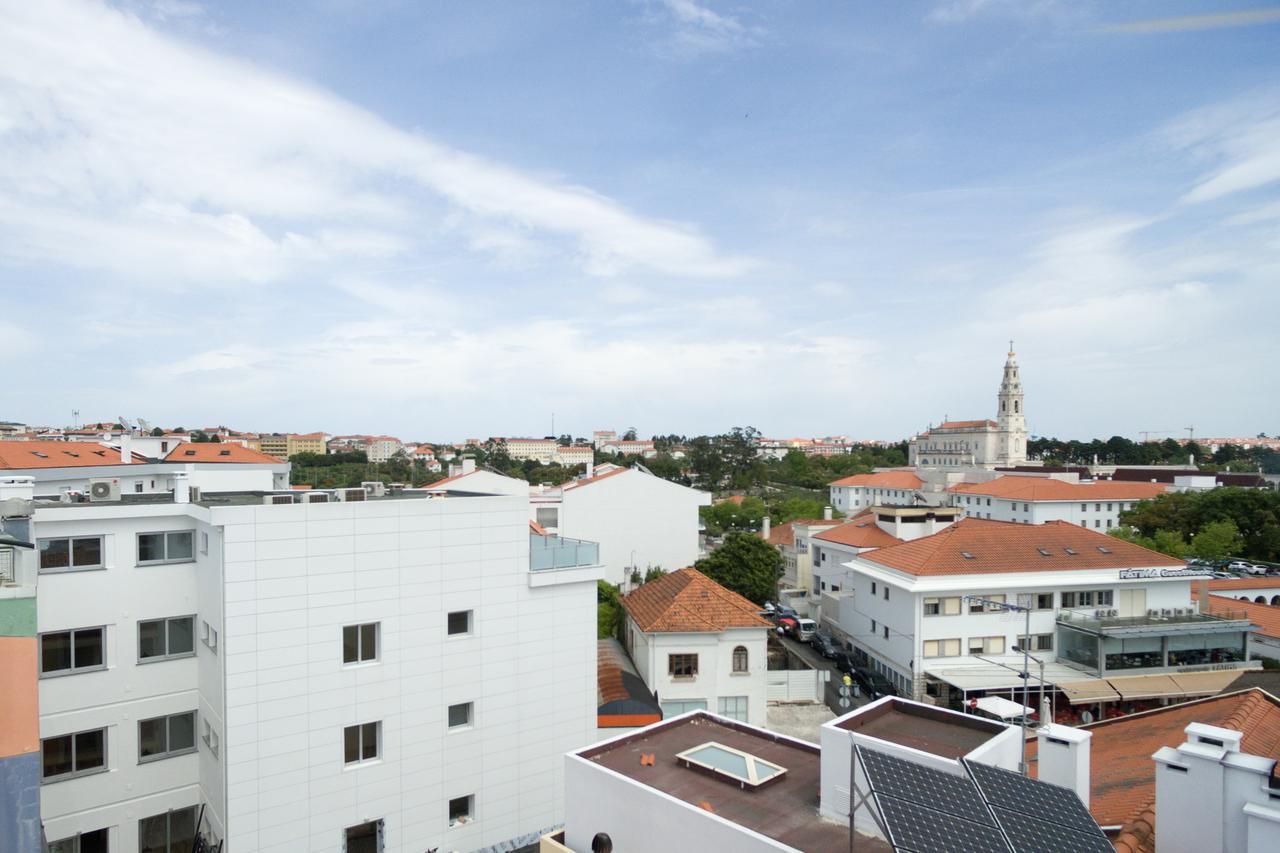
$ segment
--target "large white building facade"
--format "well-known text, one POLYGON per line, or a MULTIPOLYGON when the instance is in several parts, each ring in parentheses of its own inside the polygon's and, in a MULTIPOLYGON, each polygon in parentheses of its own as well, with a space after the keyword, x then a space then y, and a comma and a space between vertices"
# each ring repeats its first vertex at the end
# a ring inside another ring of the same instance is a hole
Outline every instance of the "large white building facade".
POLYGON ((996 420, 946 421, 912 438, 908 445, 908 460, 910 465, 920 468, 950 469, 987 468, 1024 464, 1027 459, 1027 443, 1029 436, 1025 417, 1024 396, 1015 355, 1011 342, 998 395, 996 420))
POLYGON ((1169 490, 1168 484, 1143 482, 1102 480, 1080 483, 1076 474, 1048 476, 1003 476, 987 482, 957 484, 950 487, 951 503, 969 517, 1029 524, 1040 524, 1051 521, 1062 521, 1105 532, 1119 525, 1119 516, 1140 501, 1152 500, 1169 490))
POLYGON ((595 583, 604 573, 598 564, 557 560, 546 570, 531 570, 530 550, 546 550, 530 532, 528 496, 437 490, 382 497, 360 490, 298 494, 253 491, 191 494, 180 482, 173 492, 91 502, 32 502, 21 532, 36 548, 17 552, 15 587, 37 600, 35 632, 40 751, 38 801, 44 836, 60 850, 183 851, 197 828, 227 853, 258 851, 409 851, 482 848, 540 831, 562 819, 562 754, 589 741, 595 730, 595 583))

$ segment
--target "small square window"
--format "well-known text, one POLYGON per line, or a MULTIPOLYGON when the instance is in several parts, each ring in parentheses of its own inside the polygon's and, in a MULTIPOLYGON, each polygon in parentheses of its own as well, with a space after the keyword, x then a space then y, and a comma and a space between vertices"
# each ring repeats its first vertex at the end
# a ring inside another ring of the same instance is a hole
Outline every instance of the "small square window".
POLYGON ((103 728, 43 739, 41 743, 42 761, 42 777, 45 783, 106 770, 107 729, 103 728))
POLYGON ((380 721, 344 727, 344 763, 348 765, 376 760, 380 754, 380 721))
POLYGON ((473 719, 473 702, 466 702, 448 706, 448 726, 450 729, 471 726, 473 719))
POLYGON ((202 620, 202 642, 212 651, 216 653, 218 646, 218 631, 206 621, 202 620))
POLYGON ((378 660, 379 652, 378 648, 379 644, 380 623, 366 623, 361 625, 344 626, 343 631, 343 660, 344 664, 366 663, 378 660))
POLYGON ((42 676, 58 675, 105 669, 105 627, 95 627, 40 634, 40 671, 42 676))
POLYGON ((698 654, 668 654, 668 668, 669 676, 673 679, 691 679, 696 678, 698 671, 698 654))
POLYGON ((140 720, 138 725, 139 763, 147 762, 189 753, 195 751, 195 711, 185 713, 140 720))
POLYGON ((469 795, 449 800, 449 826, 455 826, 469 823, 474 820, 474 795, 469 795))
POLYGON ((449 636, 470 634, 472 631, 473 613, 472 610, 449 612, 447 619, 447 631, 449 636))

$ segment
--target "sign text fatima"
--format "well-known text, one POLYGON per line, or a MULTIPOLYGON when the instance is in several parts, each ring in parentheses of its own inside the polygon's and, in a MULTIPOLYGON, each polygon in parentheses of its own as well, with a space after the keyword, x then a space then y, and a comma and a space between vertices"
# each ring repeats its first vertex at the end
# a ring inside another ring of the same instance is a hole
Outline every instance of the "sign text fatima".
POLYGON ((1194 568, 1146 568, 1124 569, 1119 570, 1119 579, 1171 578, 1182 577, 1212 577, 1212 571, 1208 569, 1194 568))

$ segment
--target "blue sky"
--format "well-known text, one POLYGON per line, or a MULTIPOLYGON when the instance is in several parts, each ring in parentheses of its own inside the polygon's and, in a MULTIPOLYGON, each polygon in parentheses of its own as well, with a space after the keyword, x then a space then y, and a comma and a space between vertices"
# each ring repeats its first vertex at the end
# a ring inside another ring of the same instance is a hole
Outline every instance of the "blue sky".
POLYGON ((0 417, 55 424, 125 415, 173 425, 224 423, 241 429, 384 432, 420 439, 548 432, 617 428, 697 434, 751 423, 769 434, 899 438, 944 418, 991 416, 1008 339, 1017 341, 1032 432, 1071 438, 1196 427, 1197 435, 1280 432, 1280 50, 1280 6, 1184 2, 949 0, 919 3, 547 2, 98 2, 0 0, 0 344, 7 382, 0 417))

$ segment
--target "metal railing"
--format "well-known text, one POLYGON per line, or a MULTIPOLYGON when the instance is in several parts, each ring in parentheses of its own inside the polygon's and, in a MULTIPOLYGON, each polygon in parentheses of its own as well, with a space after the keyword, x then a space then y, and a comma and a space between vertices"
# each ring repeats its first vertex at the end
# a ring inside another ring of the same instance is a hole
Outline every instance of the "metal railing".
POLYGON ((599 543, 563 537, 554 534, 544 535, 530 533, 530 571, 539 571, 599 565, 599 543))
POLYGON ((1247 620, 1247 614, 1242 611, 1216 608, 1210 613, 1202 613, 1193 607, 1154 609, 1142 615, 1134 616, 1099 616, 1097 610, 1059 610, 1056 621, 1067 625, 1094 630, 1113 628, 1190 625, 1247 620))
POLYGON ((16 557, 14 549, 6 547, 0 547, 0 584, 12 584, 16 582, 16 557))

